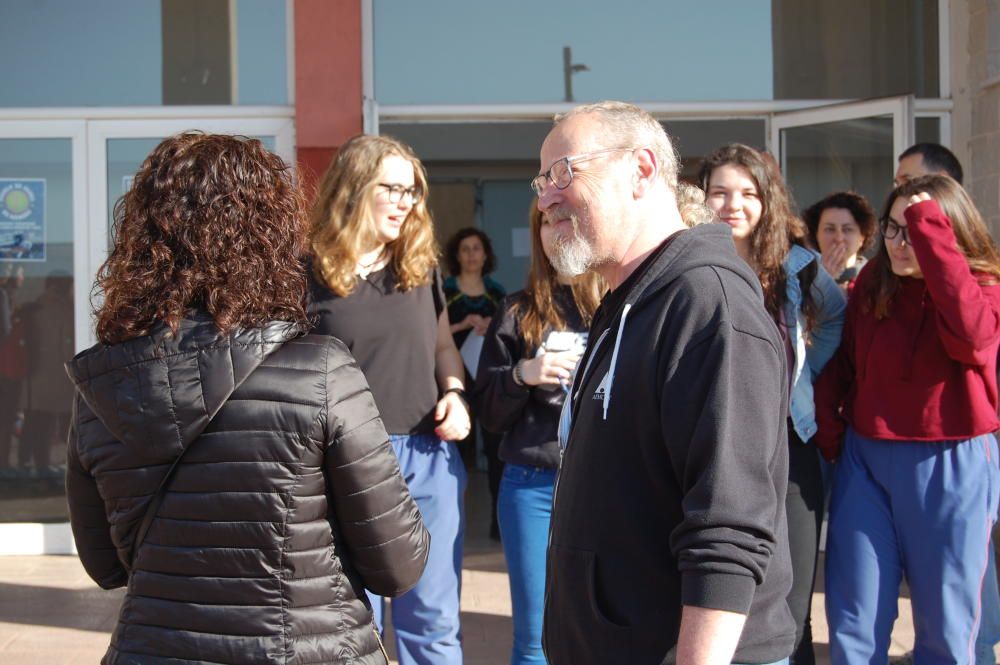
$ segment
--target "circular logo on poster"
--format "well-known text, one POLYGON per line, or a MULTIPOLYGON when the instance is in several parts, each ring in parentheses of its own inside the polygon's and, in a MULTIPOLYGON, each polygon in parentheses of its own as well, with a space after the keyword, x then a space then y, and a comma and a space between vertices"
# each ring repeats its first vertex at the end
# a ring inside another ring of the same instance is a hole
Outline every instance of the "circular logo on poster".
POLYGON ((0 189, 0 216, 10 220, 19 220, 24 219, 31 214, 34 201, 34 194, 31 190, 20 183, 15 183, 7 186, 0 189))

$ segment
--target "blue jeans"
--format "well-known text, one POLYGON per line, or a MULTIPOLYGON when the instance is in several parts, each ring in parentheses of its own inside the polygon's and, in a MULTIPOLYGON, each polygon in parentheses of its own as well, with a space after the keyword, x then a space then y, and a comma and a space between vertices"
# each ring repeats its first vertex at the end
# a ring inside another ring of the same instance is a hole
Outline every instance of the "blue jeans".
MULTIPOLYGON (((462 549, 464 530, 464 494, 467 483, 466 472, 456 444, 441 441, 432 435, 390 435, 390 442, 397 456, 402 474, 431 537, 428 561, 420 580, 414 588, 391 602, 392 621, 395 634, 398 662, 402 665, 462 665, 463 658, 460 631, 460 594, 462 549)), ((376 624, 383 634, 384 598, 369 594, 376 624)))
POLYGON ((995 551, 991 540, 987 571, 983 581, 982 596, 982 617, 976 641, 976 665, 995 665, 996 661, 994 650, 994 645, 1000 641, 1000 592, 998 588, 995 551))
POLYGON ((980 615, 980 597, 990 551, 990 532, 996 516, 1000 470, 997 465, 997 443, 991 434, 964 441, 907 442, 867 439, 848 429, 836 473, 830 507, 826 568, 826 598, 832 665, 885 662, 892 626, 897 614, 898 590, 904 573, 909 584, 915 632, 914 661, 926 665, 953 663, 972 665, 980 615))
POLYGON ((541 640, 545 582, 547 541, 552 509, 553 490, 556 473, 555 469, 519 465, 507 463, 501 480, 498 501, 498 517, 503 546, 508 568, 512 603, 513 647, 510 661, 511 665, 521 665, 546 662, 542 651, 541 640))

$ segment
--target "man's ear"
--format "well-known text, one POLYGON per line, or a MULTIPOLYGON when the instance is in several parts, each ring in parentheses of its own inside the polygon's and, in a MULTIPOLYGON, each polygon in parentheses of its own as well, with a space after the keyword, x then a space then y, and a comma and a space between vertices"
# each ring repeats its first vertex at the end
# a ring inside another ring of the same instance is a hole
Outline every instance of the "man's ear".
POLYGON ((634 168, 633 181, 633 195, 635 199, 642 198, 649 191, 658 175, 659 164, 653 151, 649 148, 640 148, 635 151, 636 164, 634 168))

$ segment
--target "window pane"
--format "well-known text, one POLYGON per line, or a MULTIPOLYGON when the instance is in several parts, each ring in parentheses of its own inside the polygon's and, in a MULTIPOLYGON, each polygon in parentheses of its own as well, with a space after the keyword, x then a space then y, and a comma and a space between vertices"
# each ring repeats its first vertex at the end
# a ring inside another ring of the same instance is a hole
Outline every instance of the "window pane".
POLYGON ((941 143, 940 132, 940 119, 937 117, 917 117, 915 120, 915 142, 920 143, 924 142, 941 143))
POLYGON ((622 5, 599 0, 552 0, 532 4, 457 0, 432 0, 402 17, 398 1, 373 0, 376 97, 380 104, 478 104, 562 102, 567 90, 562 47, 572 47, 571 65, 585 65, 588 69, 568 74, 575 102, 617 99, 648 101, 717 101, 867 98, 913 93, 919 97, 938 96, 938 3, 919 0, 712 0, 637 0, 622 5))
POLYGON ((4 85, 0 87, 0 107, 107 106, 198 104, 287 105, 286 3, 276 0, 117 0, 49 0, 45 2, 6 2, 0 32, 0 61, 14 64, 6 68, 4 85))
POLYGON ((833 191, 853 190, 865 196, 877 210, 891 188, 895 164, 892 118, 887 116, 820 124, 782 130, 782 143, 784 147, 786 179, 800 211, 833 191))
POLYGON ((858 99, 910 94, 920 97, 935 97, 939 96, 938 73, 938 3, 918 0, 883 1, 859 0, 774 0, 773 42, 774 46, 774 93, 776 99, 858 99))
POLYGON ((660 100, 761 100, 772 99, 771 0, 637 0, 623 4, 594 0, 552 0, 530 3, 437 0, 421 3, 419 11, 402 11, 398 1, 374 0, 375 95, 380 104, 477 104, 563 101, 564 93, 563 46, 572 47, 572 64, 584 64, 590 69, 571 75, 575 101, 607 99, 660 100), (726 34, 739 36, 739 72, 734 74, 732 49, 715 47, 726 34))
POLYGON ((66 520, 64 491, 65 445, 73 392, 73 387, 61 365, 74 354, 73 241, 71 143, 69 139, 0 139, 0 521, 33 521, 66 520))

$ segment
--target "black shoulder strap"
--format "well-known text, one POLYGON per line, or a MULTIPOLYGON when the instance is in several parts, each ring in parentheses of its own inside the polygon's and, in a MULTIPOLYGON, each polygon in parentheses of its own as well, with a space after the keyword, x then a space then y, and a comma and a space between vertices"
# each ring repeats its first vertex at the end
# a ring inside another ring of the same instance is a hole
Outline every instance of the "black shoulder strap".
POLYGON ((193 445, 193 441, 180 452, 167 471, 154 494, 141 522, 132 546, 130 560, 130 569, 134 569, 135 563, 139 548, 144 540, 162 501, 170 481, 185 452, 193 445))

